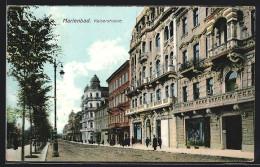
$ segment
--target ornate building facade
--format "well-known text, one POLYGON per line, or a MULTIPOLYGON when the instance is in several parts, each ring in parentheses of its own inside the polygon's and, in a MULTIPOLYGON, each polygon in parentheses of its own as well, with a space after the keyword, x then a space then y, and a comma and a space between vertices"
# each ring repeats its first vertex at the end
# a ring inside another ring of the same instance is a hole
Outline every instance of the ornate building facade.
POLYGON ((108 95, 108 87, 101 87, 99 78, 95 75, 94 76, 91 80, 90 86, 87 85, 85 88, 84 93, 82 97, 82 106, 81 104, 82 110, 82 122, 81 120, 82 126, 80 132, 82 133, 82 137, 83 143, 92 143, 94 140, 94 130, 95 110, 99 107, 100 107, 102 102, 103 102, 107 99, 108 95))
POLYGON ((153 135, 162 139, 162 146, 176 148, 187 147, 192 147, 224 149, 234 149, 248 151, 254 151, 254 145, 255 79, 255 9, 251 7, 234 7, 222 8, 185 6, 187 7, 146 7, 137 18, 137 22, 133 30, 129 53, 130 57, 130 85, 126 94, 131 98, 130 109, 126 111, 126 115, 131 118, 130 127, 130 135, 137 142, 144 144, 147 137, 151 139, 153 135))
POLYGON ((128 88, 129 84, 129 60, 127 60, 124 64, 119 67, 107 80, 108 85, 109 89, 109 101, 108 116, 109 138, 110 142, 112 142, 115 144, 122 144, 123 140, 124 140, 128 137, 130 137, 129 128, 129 120, 127 116, 125 114, 127 109, 128 111, 129 107, 129 101, 127 96, 126 95, 126 89, 128 88))

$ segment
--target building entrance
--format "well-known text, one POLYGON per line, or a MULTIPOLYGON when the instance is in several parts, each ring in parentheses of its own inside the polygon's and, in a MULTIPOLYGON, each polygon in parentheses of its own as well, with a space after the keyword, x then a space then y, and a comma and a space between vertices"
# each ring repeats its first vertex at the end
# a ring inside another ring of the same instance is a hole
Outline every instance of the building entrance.
POLYGON ((226 148, 229 149, 241 150, 242 140, 242 130, 241 119, 241 115, 236 115, 238 116, 229 116, 223 117, 223 130, 225 134, 226 132, 226 148))
POLYGON ((134 126, 134 137, 135 143, 142 143, 142 130, 141 123, 135 123, 134 126))

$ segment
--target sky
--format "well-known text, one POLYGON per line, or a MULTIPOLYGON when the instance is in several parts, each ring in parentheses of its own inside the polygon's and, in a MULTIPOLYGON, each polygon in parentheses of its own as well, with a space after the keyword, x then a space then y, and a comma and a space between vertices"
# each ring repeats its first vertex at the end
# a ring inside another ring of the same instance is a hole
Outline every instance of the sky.
MULTIPOLYGON (((87 84, 90 84, 90 80, 95 74, 99 77, 101 86, 107 86, 106 79, 130 57, 128 53, 130 46, 131 34, 136 22, 136 17, 140 14, 144 7, 136 7, 132 6, 124 7, 112 7, 106 6, 102 7, 92 6, 40 6, 37 9, 31 8, 31 11, 38 17, 45 15, 51 15, 57 24, 57 25, 53 33, 58 35, 58 45, 61 46, 62 52, 59 56, 58 60, 63 63, 63 68, 57 66, 57 127, 58 133, 62 133, 64 125, 68 123, 68 115, 71 113, 72 109, 75 113, 81 111, 81 97, 87 84), (113 23, 98 23, 93 21, 96 19, 100 19, 104 20, 108 19, 117 20, 121 20, 121 22, 113 23), (65 19, 69 20, 73 19, 80 20, 90 20, 90 23, 70 23, 65 19), (62 69, 65 71, 65 75, 61 78, 58 73, 62 69)), ((18 83, 11 77, 7 77, 6 83, 7 87, 7 93, 6 104, 15 107, 17 106, 18 83)), ((45 67, 46 72, 52 80, 52 85, 54 85, 54 69, 52 64, 46 64, 45 67)), ((52 125, 54 124, 54 103, 53 99, 50 99, 51 105, 50 117, 49 118, 52 125)), ((54 90, 52 89, 48 94, 53 97, 54 90)), ((29 128, 29 124, 27 121, 25 127, 29 128)), ((7 72, 8 70, 8 63, 7 65, 7 72)))

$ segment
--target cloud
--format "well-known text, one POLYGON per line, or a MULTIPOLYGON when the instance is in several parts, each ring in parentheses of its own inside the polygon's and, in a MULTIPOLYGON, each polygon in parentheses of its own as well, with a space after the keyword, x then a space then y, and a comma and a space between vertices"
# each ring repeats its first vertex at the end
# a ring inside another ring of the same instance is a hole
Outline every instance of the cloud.
POLYGON ((110 70, 112 67, 113 66, 117 65, 122 62, 128 58, 128 54, 126 49, 124 47, 120 46, 119 45, 119 44, 121 40, 122 39, 118 38, 114 40, 98 41, 94 43, 86 50, 88 55, 90 56, 90 61, 86 63, 88 68, 88 69, 96 71, 103 70, 110 70))
POLYGON ((121 40, 122 39, 118 38, 114 40, 97 41, 93 43, 90 47, 86 49, 86 53, 89 58, 88 62, 79 62, 73 61, 65 64, 64 68, 65 74, 63 80, 57 80, 57 117, 58 119, 57 124, 58 132, 61 133, 64 127, 64 125, 68 123, 68 116, 72 110, 76 113, 76 112, 81 111, 80 105, 81 101, 81 97, 83 94, 83 87, 81 88, 76 87, 75 83, 78 82, 80 77, 87 76, 92 71, 99 72, 108 71, 117 68, 128 58, 128 54, 126 49, 119 45, 121 40))

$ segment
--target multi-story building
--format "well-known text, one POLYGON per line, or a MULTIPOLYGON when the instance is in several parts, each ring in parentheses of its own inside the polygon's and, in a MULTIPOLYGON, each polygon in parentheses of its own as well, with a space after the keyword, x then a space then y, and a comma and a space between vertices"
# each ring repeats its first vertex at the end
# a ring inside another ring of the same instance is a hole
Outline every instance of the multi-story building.
POLYGON ((129 109, 129 101, 127 96, 126 95, 126 89, 128 88, 129 84, 129 60, 128 60, 118 68, 107 80, 108 85, 109 89, 109 101, 108 116, 109 138, 109 140, 115 144, 122 144, 122 141, 128 137, 130 138, 129 129, 129 120, 127 116, 125 114, 127 109, 129 109))
POLYGON ((95 133, 94 138, 94 140, 97 144, 99 140, 99 142, 104 144, 108 144, 108 112, 107 113, 108 108, 107 99, 104 104, 103 104, 98 108, 96 109, 95 114, 95 121, 94 128, 95 126, 94 133, 95 133))
POLYGON ((255 53, 255 9, 252 7, 228 7, 224 8, 192 7, 182 7, 180 13, 177 17, 178 65, 179 72, 178 89, 178 104, 174 106, 174 114, 177 119, 177 147, 189 147, 193 146, 200 147, 206 147, 220 149, 234 149, 248 151, 254 151, 254 133, 255 89, 254 85, 255 53))
POLYGON ((128 110, 126 114, 131 118, 130 129, 130 136, 133 137, 135 143, 143 143, 147 137, 152 140, 154 135, 155 136, 162 139, 162 146, 174 146, 176 140, 172 140, 176 134, 175 121, 172 114, 172 104, 174 103, 177 92, 176 54, 176 43, 177 36, 176 27, 176 21, 175 14, 179 12, 178 8, 172 7, 145 7, 141 14, 137 18, 137 22, 132 32, 132 38, 129 51, 131 67, 130 76, 131 80, 128 95, 131 99, 131 109, 128 110))
POLYGON ((108 87, 101 87, 99 78, 95 75, 94 76, 91 80, 90 86, 87 85, 85 88, 84 93, 82 97, 82 106, 81 104, 82 110, 82 127, 80 131, 82 133, 82 137, 83 143, 89 143, 93 141, 94 133, 94 125, 95 111, 101 104, 103 102, 107 99, 108 95, 108 87))
POLYGON ((131 98, 131 108, 125 114, 131 118, 130 127, 130 136, 134 137, 135 142, 145 143, 147 137, 151 139, 153 135, 162 139, 162 145, 169 147, 206 147, 220 149, 235 149, 249 151, 254 151, 254 142, 255 80, 255 9, 251 7, 234 7, 222 8, 187 6, 183 7, 146 7, 138 17, 136 25, 133 30, 129 53, 130 57, 130 86, 126 94, 131 98))
POLYGON ((63 131, 63 138, 70 141, 80 142, 82 141, 81 136, 80 130, 81 128, 81 112, 79 112, 75 114, 72 109, 72 111, 69 116, 68 120, 68 124, 65 125, 63 131))
POLYGON ((63 129, 62 138, 64 140, 68 140, 67 134, 68 128, 68 124, 66 124, 63 129))

